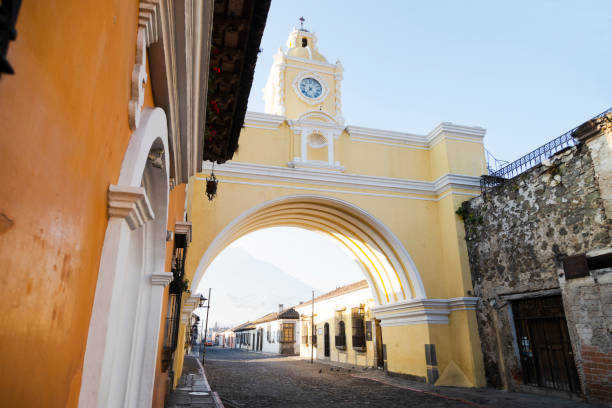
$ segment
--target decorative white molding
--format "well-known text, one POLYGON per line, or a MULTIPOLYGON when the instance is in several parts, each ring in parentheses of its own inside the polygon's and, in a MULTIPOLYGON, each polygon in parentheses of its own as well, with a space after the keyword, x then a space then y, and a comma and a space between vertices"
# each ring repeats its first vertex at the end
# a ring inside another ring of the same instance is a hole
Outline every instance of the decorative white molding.
POLYGON ((443 122, 426 135, 422 135, 398 132, 354 126, 348 126, 347 131, 351 137, 351 140, 365 142, 371 142, 399 147, 418 148, 429 150, 444 139, 449 139, 482 144, 487 130, 479 127, 470 127, 457 125, 447 122, 443 122))
MULTIPOLYGON (((333 189, 329 189, 314 187, 304 187, 292 185, 288 185, 267 183, 243 181, 224 179, 223 184, 234 184, 285 189, 283 190, 289 189, 294 190, 328 194, 341 194, 356 195, 376 197, 382 197, 398 199, 405 199, 437 202, 442 200, 449 196, 455 195, 462 196, 475 197, 481 194, 451 191, 445 193, 438 197, 422 197, 411 195, 390 194, 361 191, 357 191, 333 189)), ((205 180, 205 178, 195 177, 196 180, 205 180)))
POLYGON ((460 298, 442 299, 415 299, 397 302, 391 304, 374 306, 372 309, 376 317, 381 320, 381 326, 398 326, 420 324, 448 324, 449 320, 449 316, 451 312, 465 310, 476 310, 476 306, 479 298, 475 297, 458 297, 460 298))
POLYGON ((162 286, 153 285, 149 274, 164 273, 167 220, 168 192, 165 187, 168 183, 168 126, 164 110, 145 108, 138 127, 132 134, 124 155, 117 185, 108 186, 108 208, 109 218, 102 251, 83 364, 83 371, 79 396, 79 406, 94 407, 119 406, 150 406, 152 402, 158 341, 164 290, 162 286), (147 166, 150 150, 164 151, 162 169, 154 169, 147 166), (126 297, 137 301, 137 308, 129 310, 121 309, 126 297), (132 233, 129 229, 135 229, 147 222, 147 226, 132 233), (124 319, 130 319, 129 330, 125 330, 124 319), (115 355, 123 355, 121 361, 112 360, 115 355))
POLYGON ((192 239, 192 223, 187 221, 179 221, 175 223, 175 231, 174 229, 175 234, 182 234, 187 236, 187 240, 186 241, 188 246, 191 243, 192 239))
POLYGON ((141 111, 144 104, 144 100, 145 86, 148 80, 146 69, 146 49, 151 44, 157 42, 158 38, 158 17, 160 13, 160 6, 157 1, 145 0, 141 0, 139 4, 139 14, 137 35, 135 64, 132 73, 131 90, 131 94, 128 106, 129 125, 133 131, 138 127, 141 117, 141 111))
POLYGON ((335 85, 335 107, 336 111, 335 118, 338 123, 344 123, 344 119, 342 115, 341 92, 341 84, 343 77, 343 67, 340 61, 338 59, 336 62, 335 85))
MULTIPOLYGON (((325 68, 335 68, 336 66, 335 64, 323 61, 316 60, 312 59, 308 59, 287 55, 285 55, 285 60, 290 61, 297 62, 301 64, 309 64, 320 67, 325 68)), ((302 65, 285 64, 288 66, 296 67, 302 69, 306 68, 302 65)), ((316 71, 319 72, 329 73, 329 71, 316 71)))
POLYGON ((166 287, 173 279, 173 273, 171 272, 160 272, 158 273, 152 273, 151 276, 151 284, 154 285, 166 287))
POLYGON ((109 217, 125 218, 128 225, 131 230, 135 230, 145 224, 145 223, 154 219, 154 214, 148 199, 145 189, 141 187, 110 185, 108 192, 108 213, 109 217))
POLYGON ((146 42, 147 36, 145 28, 140 27, 138 30, 137 39, 136 61, 132 72, 131 87, 131 95, 128 106, 130 129, 135 130, 138 126, 140 122, 142 108, 144 104, 145 85, 147 81, 146 64, 146 42))
MULTIPOLYGON (((218 176, 224 176, 251 179, 255 178, 280 182, 310 184, 320 184, 328 186, 347 188, 354 188, 383 191, 429 195, 439 195, 451 188, 474 190, 480 190, 480 177, 454 174, 445 174, 432 182, 384 177, 330 172, 312 167, 308 168, 303 167, 289 168, 278 166, 272 166, 235 162, 228 162, 221 165, 215 166, 215 171, 218 176)), ((211 170, 213 165, 209 162, 203 162, 203 170, 211 170)))
POLYGON ((139 3, 139 29, 141 28, 145 29, 146 41, 147 46, 158 41, 158 19, 160 12, 159 2, 147 0, 141 0, 139 3))
POLYGON ((300 157, 296 157, 291 161, 287 163, 288 168, 299 169, 310 169, 332 171, 338 172, 342 172, 346 169, 338 162, 334 162, 334 164, 330 164, 327 162, 316 160, 309 160, 303 161, 300 157))
POLYGON ((322 103, 329 94, 329 86, 324 78, 317 74, 311 71, 305 71, 299 73, 295 78, 292 84, 294 92, 295 92, 299 99, 308 104, 313 105, 317 105, 322 103), (302 94, 299 87, 301 80, 307 78, 313 78, 321 84, 322 88, 322 92, 320 96, 316 98, 309 98, 302 94))
POLYGON ((181 323, 188 324, 190 320, 191 316, 193 312, 198 306, 200 298, 200 294, 195 294, 186 299, 183 305, 181 312, 181 323))
POLYGON ((316 149, 317 148, 322 148, 328 145, 328 142, 325 136, 324 137, 321 133, 315 132, 311 133, 307 136, 307 144, 308 146, 316 149))
POLYGON ((244 120, 245 127, 259 128, 271 130, 278 130, 280 126, 284 123, 286 119, 282 116, 262 113, 251 112, 247 112, 245 116, 245 122, 244 120))

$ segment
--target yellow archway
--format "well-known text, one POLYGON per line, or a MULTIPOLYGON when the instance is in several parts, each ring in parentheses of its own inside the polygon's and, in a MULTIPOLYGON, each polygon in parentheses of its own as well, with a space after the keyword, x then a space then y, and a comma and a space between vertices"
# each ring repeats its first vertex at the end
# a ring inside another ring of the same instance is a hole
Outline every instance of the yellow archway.
POLYGON ((194 292, 206 270, 215 257, 232 242, 246 234, 260 229, 277 226, 293 226, 322 232, 337 240, 347 248, 360 263, 370 286, 376 303, 382 305, 403 301, 426 298, 425 289, 416 267, 403 245, 385 225, 371 215, 354 205, 342 200, 318 195, 297 195, 283 197, 267 201, 248 210, 237 217, 219 233, 203 255, 196 270, 191 287, 194 292))

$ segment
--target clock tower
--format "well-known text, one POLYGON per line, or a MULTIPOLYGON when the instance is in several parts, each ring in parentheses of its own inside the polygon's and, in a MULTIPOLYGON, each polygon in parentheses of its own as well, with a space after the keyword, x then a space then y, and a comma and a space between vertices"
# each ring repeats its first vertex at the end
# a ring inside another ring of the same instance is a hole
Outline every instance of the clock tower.
POLYGON ((344 129, 344 121, 341 108, 341 85, 343 70, 340 60, 330 64, 318 50, 316 34, 303 27, 303 20, 301 17, 302 27, 291 30, 286 43, 287 51, 280 48, 276 54, 267 83, 264 89, 265 113, 283 116, 295 134, 300 135, 300 148, 293 161, 288 164, 293 167, 311 167, 342 171, 343 169, 334 159, 333 145, 344 129), (325 147, 327 159, 323 161, 320 152, 325 147), (315 149, 310 155, 307 153, 315 149))

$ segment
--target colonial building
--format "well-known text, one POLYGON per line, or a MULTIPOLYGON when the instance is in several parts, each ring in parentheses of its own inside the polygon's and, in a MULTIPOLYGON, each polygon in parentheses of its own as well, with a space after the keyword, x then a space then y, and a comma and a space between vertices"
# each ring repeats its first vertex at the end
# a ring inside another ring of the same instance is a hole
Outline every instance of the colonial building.
POLYGON ((183 263, 191 238, 191 223, 185 219, 186 182, 202 168, 202 160, 226 161, 232 157, 240 133, 269 1, 243 1, 207 0, 192 2, 162 0, 29 2, 3 0, 0 9, 0 167, 4 190, 0 197, 0 257, 3 267, 0 304, 3 311, 3 329, 0 338, 0 400, 2 406, 105 407, 143 407, 163 405, 168 373, 180 371, 185 342, 189 340, 190 316, 200 297, 188 292, 183 263), (181 362, 171 358, 179 349, 181 362))
POLYGON ((358 282, 338 288, 314 299, 314 323, 312 319, 313 301, 303 302, 294 308, 300 315, 300 356, 310 358, 312 353, 313 358, 317 359, 350 364, 359 366, 378 367, 384 368, 382 332, 379 321, 374 318, 372 311, 374 303, 370 289, 366 279, 358 282))
POLYGON ((256 351, 287 355, 295 355, 299 354, 298 328, 297 323, 299 316, 296 310, 292 308, 285 310, 279 304, 279 311, 268 314, 252 322, 248 322, 241 325, 234 329, 236 336, 236 347, 256 351))
MULTIPOLYGON (((477 300, 473 295, 462 222, 455 212, 463 200, 479 195, 480 177, 486 170, 483 143, 485 129, 443 122, 426 134, 418 134, 367 128, 345 123, 342 107, 343 65, 338 61, 331 63, 319 50, 319 38, 305 27, 290 31, 286 44, 275 56, 264 93, 266 113, 247 112, 239 150, 230 163, 215 165, 214 174, 219 180, 218 194, 212 204, 200 193, 205 187, 213 163, 204 162, 205 171, 191 178, 188 196, 188 219, 193 225, 193 238, 186 261, 186 276, 195 290, 212 260, 228 245, 249 232, 273 226, 293 226, 320 232, 339 242, 355 257, 371 290, 371 313, 380 323, 388 371, 424 381, 466 386, 480 386, 485 384, 481 350, 474 311, 477 300)), ((347 324, 351 320, 347 309, 342 317, 347 324)), ((335 339, 336 326, 332 322, 330 335, 335 339)))
POLYGON ((513 390, 544 389, 548 391, 582 395, 591 401, 612 404, 612 112, 609 110, 483 179, 483 195, 464 204, 460 211, 464 221, 475 295, 481 298, 477 313, 487 380, 490 385, 513 390))

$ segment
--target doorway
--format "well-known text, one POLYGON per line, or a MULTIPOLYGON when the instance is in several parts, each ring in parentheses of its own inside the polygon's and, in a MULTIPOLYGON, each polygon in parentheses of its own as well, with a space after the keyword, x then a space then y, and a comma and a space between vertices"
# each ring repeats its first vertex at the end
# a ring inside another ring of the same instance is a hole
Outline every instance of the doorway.
POLYGON ((324 329, 324 356, 326 357, 330 357, 330 343, 329 324, 325 322, 324 329))
POLYGON ((258 329, 257 334, 257 349, 258 351, 262 351, 263 341, 263 329, 258 329))
POLYGON ((383 351, 382 330, 380 324, 381 320, 375 319, 376 342, 376 351, 377 367, 384 368, 384 355, 383 351))
POLYGON ((546 297, 520 300, 513 302, 512 309, 514 316, 520 359, 523 372, 523 381, 527 385, 549 388, 557 390, 580 393, 580 387, 562 302, 561 296, 546 297))

